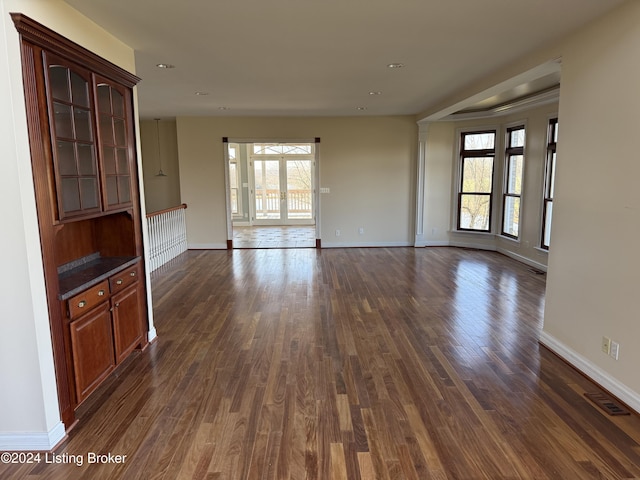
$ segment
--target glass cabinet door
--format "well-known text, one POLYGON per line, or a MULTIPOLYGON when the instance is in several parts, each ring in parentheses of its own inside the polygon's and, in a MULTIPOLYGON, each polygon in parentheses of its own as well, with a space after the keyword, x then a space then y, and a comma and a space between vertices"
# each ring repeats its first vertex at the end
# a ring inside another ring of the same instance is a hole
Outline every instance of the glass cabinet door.
POLYGON ((100 211, 100 190, 93 122, 93 111, 90 84, 90 74, 79 67, 68 63, 53 55, 46 55, 46 75, 48 91, 48 100, 51 121, 50 125, 53 148, 54 169, 57 189, 58 215, 60 220, 71 217, 100 211))
POLYGON ((103 79, 97 78, 96 89, 97 106, 99 127, 99 146, 103 169, 104 209, 110 210, 131 205, 132 201, 131 170, 129 161, 131 144, 127 133, 128 111, 127 105, 128 99, 126 90, 103 79))

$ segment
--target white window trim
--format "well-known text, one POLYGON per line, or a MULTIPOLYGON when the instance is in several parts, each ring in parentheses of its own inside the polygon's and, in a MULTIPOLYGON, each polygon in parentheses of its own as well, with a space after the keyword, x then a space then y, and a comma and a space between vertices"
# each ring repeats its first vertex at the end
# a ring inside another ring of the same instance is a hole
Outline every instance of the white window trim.
POLYGON ((456 145, 453 166, 454 170, 452 192, 452 205, 450 223, 450 233, 459 234, 465 234, 487 236, 496 236, 496 217, 501 211, 495 209, 500 206, 501 201, 496 201, 495 197, 497 181, 501 178, 500 163, 500 153, 503 149, 504 140, 503 127, 499 124, 481 125, 457 128, 455 139, 456 145), (463 133, 475 132, 493 130, 496 132, 495 143, 495 152, 492 184, 491 215, 491 223, 487 232, 464 230, 458 229, 458 215, 459 207, 458 202, 462 172, 462 162, 460 161, 461 151, 461 144, 460 140, 463 133))
POLYGON ((236 187, 238 192, 238 213, 232 215, 234 219, 241 220, 244 218, 243 197, 244 190, 242 184, 242 173, 241 148, 241 144, 233 143, 228 143, 229 146, 233 145, 236 149, 236 156, 235 161, 231 162, 231 159, 229 159, 229 164, 233 163, 236 165, 236 169, 237 183, 236 187))
MULTIPOLYGON (((548 248, 544 248, 542 243, 545 218, 545 208, 546 188, 547 166, 547 151, 549 138, 548 133, 549 124, 551 120, 556 119, 558 122, 558 137, 560 136, 559 129, 559 114, 557 113, 546 115, 546 131, 547 133, 544 140, 544 147, 543 170, 542 180, 540 188, 541 195, 540 202, 539 224, 537 234, 536 249, 540 251, 548 253, 550 250, 550 244, 548 248)), ((557 148, 556 153, 557 155, 557 148)), ((557 163, 556 168, 557 170, 557 163)), ((553 215, 552 220, 553 222, 553 215)))
POLYGON ((523 126, 525 130, 525 137, 523 149, 523 160, 522 183, 520 198, 520 224, 524 225, 524 221, 526 216, 525 209, 523 208, 525 200, 525 187, 527 175, 528 155, 528 137, 529 131, 526 119, 524 120, 510 122, 502 125, 503 131, 503 148, 501 154, 502 176, 501 174, 502 181, 499 214, 500 218, 499 227, 497 235, 502 238, 505 238, 519 243, 522 236, 521 228, 519 227, 517 238, 510 237, 502 234, 503 226, 502 222, 504 210, 504 196, 508 182, 507 175, 508 171, 506 154, 508 130, 511 128, 523 126))

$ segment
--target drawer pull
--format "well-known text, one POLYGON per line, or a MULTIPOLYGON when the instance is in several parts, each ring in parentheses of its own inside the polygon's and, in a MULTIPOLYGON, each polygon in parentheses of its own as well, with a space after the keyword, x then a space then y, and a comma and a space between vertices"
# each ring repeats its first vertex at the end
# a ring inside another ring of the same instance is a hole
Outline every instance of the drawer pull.
POLYGON ((136 272, 130 272, 130 276, 133 277, 137 276, 136 275, 136 272))
POLYGON ((87 304, 88 303, 84 300, 83 300, 78 303, 78 308, 82 308, 86 306, 87 304))
POLYGON ((123 282, 123 280, 122 279, 118 279, 116 282, 117 285, 121 285, 123 282))
POLYGON ((99 290, 98 292, 98 296, 104 296, 105 294, 105 290, 99 290))
POLYGON ((118 303, 116 303, 115 306, 117 308, 121 305, 118 303))

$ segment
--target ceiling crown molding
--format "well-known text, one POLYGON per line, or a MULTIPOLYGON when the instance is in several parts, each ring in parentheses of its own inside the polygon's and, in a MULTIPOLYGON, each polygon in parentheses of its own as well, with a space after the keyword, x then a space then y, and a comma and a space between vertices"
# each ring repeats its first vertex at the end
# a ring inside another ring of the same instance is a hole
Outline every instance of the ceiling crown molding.
POLYGON ((488 108, 471 110, 463 110, 447 116, 442 120, 451 121, 456 121, 489 118, 502 116, 534 108, 559 101, 560 86, 559 84, 536 93, 515 99, 511 101, 488 108))

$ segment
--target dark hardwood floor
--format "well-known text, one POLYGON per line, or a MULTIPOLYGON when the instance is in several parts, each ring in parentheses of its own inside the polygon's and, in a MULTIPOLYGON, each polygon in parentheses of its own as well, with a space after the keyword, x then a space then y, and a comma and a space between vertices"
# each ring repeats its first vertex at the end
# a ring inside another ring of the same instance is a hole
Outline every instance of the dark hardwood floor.
POLYGON ((153 274, 154 313, 159 340, 133 358, 81 407, 79 424, 55 454, 82 457, 83 464, 0 465, 0 478, 93 479, 380 479, 384 480, 463 479, 627 479, 640 477, 640 419, 637 415, 610 417, 582 395, 599 389, 537 343, 544 307, 545 277, 508 258, 495 253, 448 248, 189 251, 153 274), (123 463, 87 464, 89 452, 127 456, 123 463))

